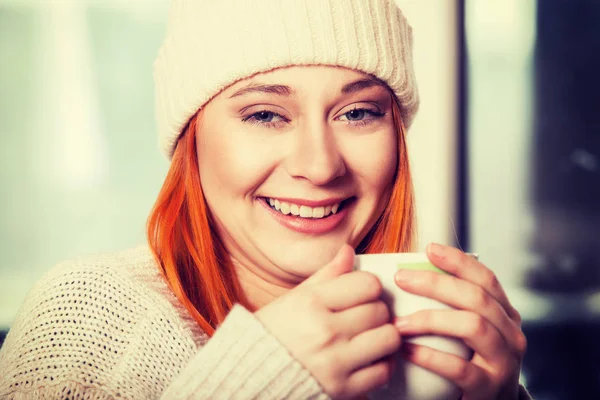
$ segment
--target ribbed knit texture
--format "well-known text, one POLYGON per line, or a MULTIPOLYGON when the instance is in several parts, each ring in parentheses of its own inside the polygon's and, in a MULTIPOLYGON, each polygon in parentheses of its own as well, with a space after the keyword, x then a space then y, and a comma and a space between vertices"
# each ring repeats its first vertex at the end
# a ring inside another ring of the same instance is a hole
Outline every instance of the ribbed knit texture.
POLYGON ((54 268, 36 284, 28 295, 0 352, 0 399, 158 399, 208 399, 289 399, 327 398, 317 382, 259 322, 252 314, 240 306, 236 306, 210 340, 178 301, 162 278, 146 246, 129 251, 66 262, 54 268))
POLYGON ((156 113, 161 150, 170 157, 177 139, 185 125, 198 109, 218 93, 235 82, 258 73, 293 65, 328 65, 344 67, 374 75, 388 84, 400 101, 405 127, 410 127, 419 103, 412 58, 412 30, 394 0, 172 0, 166 36, 155 63, 156 113))

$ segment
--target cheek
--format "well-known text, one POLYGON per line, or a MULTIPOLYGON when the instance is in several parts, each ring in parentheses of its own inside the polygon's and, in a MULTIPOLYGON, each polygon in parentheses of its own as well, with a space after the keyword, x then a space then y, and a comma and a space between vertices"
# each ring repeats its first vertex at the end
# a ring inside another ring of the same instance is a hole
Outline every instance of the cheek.
POLYGON ((229 195, 233 194, 246 195, 261 183, 268 174, 273 161, 269 159, 269 151, 259 142, 248 140, 243 132, 237 132, 224 125, 216 130, 205 126, 202 132, 198 132, 198 153, 201 183, 208 197, 212 193, 218 192, 229 195))
POLYGON ((393 181, 397 167, 398 157, 398 143, 395 132, 386 130, 387 131, 367 136, 363 140, 355 142, 350 152, 351 155, 349 163, 356 176, 360 177, 362 184, 363 195, 369 195, 380 196, 383 192, 389 188, 393 181))

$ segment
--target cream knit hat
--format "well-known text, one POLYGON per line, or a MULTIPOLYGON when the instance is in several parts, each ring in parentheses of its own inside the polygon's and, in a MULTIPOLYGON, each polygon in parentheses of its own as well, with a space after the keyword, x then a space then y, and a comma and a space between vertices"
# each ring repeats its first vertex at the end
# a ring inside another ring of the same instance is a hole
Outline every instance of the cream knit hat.
POLYGON ((221 91, 235 82, 255 74, 291 65, 329 65, 345 67, 374 75, 389 85, 401 104, 404 124, 408 129, 418 108, 418 97, 412 61, 412 30, 394 0, 172 0, 165 39, 155 63, 154 72, 156 91, 156 110, 160 147, 167 156, 171 157, 178 138, 190 118, 207 102, 221 91))

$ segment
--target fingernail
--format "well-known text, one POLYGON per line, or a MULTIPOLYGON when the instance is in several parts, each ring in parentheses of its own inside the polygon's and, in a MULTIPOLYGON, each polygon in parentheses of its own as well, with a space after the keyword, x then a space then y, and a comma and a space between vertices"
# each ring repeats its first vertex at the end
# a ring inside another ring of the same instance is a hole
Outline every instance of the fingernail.
POLYGON ((395 319, 394 324, 397 329, 401 331, 405 329, 408 325, 409 323, 408 318, 404 317, 399 317, 395 319))
POLYGON ((415 277, 415 271, 404 269, 400 269, 396 272, 395 276, 395 280, 399 283, 404 282, 408 282, 414 279, 415 277))
POLYGON ((432 243, 434 242, 430 243, 428 247, 428 251, 432 254, 439 257, 443 256, 444 250, 444 246, 441 245, 437 243, 432 243))

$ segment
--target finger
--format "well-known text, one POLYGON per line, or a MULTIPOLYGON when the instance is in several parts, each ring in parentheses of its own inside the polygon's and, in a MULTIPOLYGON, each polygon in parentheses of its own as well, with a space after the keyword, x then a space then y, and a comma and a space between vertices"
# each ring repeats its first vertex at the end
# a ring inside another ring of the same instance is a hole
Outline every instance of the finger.
POLYGON ((393 362, 389 360, 382 360, 354 372, 348 377, 347 382, 348 392, 355 394, 363 394, 376 389, 388 383, 393 373, 393 362))
POLYGON ((508 315, 511 319, 519 324, 521 323, 521 318, 518 312, 511 304, 502 286, 499 282, 496 275, 482 263, 466 254, 458 249, 451 247, 433 243, 427 246, 427 253, 431 261, 440 268, 459 278, 473 283, 483 288, 502 305, 508 315))
POLYGON ((399 331, 391 324, 387 324, 380 327, 359 334, 350 340, 344 350, 344 352, 341 356, 345 363, 351 369, 357 369, 362 368, 398 351, 401 341, 399 331))
POLYGON ((421 346, 410 343, 403 343, 400 352, 401 357, 413 363, 454 382, 461 390, 465 398, 476 399, 487 399, 492 390, 492 383, 490 378, 486 371, 474 364, 457 356, 439 351, 425 346, 421 346))
POLYGON ((498 330, 491 323, 481 316, 469 311, 449 310, 424 310, 399 319, 394 323, 401 335, 421 335, 428 334, 455 337, 463 340, 467 346, 490 363, 498 363, 510 356, 509 346, 498 330))
POLYGON ((485 318, 499 330, 514 352, 520 355, 524 354, 526 344, 521 330, 517 323, 510 319, 505 310, 489 293, 479 286, 465 280, 452 276, 429 271, 417 271, 401 270, 396 275, 396 281, 403 290, 412 293, 435 299, 443 303, 456 308, 473 312, 485 318))
POLYGON ((297 286, 298 287, 310 287, 330 280, 345 273, 352 271, 354 263, 354 249, 345 243, 342 247, 331 261, 297 286))
POLYGON ((361 271, 353 271, 325 282, 313 288, 313 292, 318 296, 326 307, 333 311, 340 311, 362 304, 375 301, 381 296, 383 290, 382 285, 378 278, 374 275, 370 273, 361 271))
POLYGON ((360 305, 335 314, 334 317, 339 330, 346 333, 349 339, 361 333, 381 326, 390 322, 390 313, 386 304, 382 300, 360 305))

